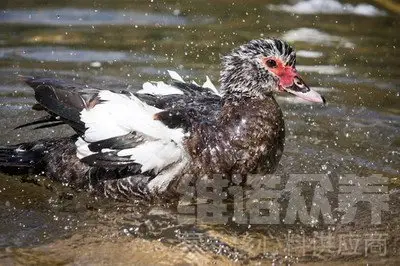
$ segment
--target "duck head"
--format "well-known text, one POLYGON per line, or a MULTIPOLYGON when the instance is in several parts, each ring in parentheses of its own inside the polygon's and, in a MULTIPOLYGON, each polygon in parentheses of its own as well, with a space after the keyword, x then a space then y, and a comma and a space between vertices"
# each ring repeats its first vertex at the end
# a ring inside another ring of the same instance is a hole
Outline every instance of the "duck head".
POLYGON ((271 96, 273 92, 282 92, 286 91, 299 97, 312 102, 325 103, 325 99, 306 85, 298 73, 295 67, 296 61, 296 55, 294 49, 287 43, 278 39, 271 38, 267 39, 253 40, 235 49, 230 53, 222 58, 221 85, 221 90, 226 97, 235 96, 244 96, 265 98, 271 96))

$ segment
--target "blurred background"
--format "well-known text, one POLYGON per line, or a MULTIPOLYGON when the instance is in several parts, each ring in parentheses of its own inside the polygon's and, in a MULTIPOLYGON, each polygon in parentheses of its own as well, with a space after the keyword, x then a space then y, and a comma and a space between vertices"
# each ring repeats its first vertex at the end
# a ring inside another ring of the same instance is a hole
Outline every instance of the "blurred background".
MULTIPOLYGON (((138 90, 146 80, 168 80, 165 70, 175 70, 185 78, 203 84, 206 74, 218 86, 221 55, 252 39, 267 37, 283 38, 297 49, 297 68, 309 85, 324 95, 328 102, 327 106, 311 105, 287 95, 276 96, 285 114, 287 133, 285 152, 277 174, 298 173, 324 173, 337 176, 348 172, 360 175, 381 174, 390 179, 390 187, 394 192, 399 185, 400 157, 400 2, 395 0, 364 0, 344 1, 333 0, 265 1, 255 0, 238 1, 218 0, 166 1, 148 0, 78 1, 2 0, 0 6, 0 145, 63 135, 72 133, 66 126, 51 130, 13 130, 17 125, 30 121, 38 115, 30 110, 34 98, 31 90, 18 79, 18 75, 30 75, 58 77, 100 88, 127 89, 138 90)), ((120 264, 143 263, 147 264, 209 262, 213 260, 226 264, 249 257, 254 247, 235 257, 236 251, 227 247, 224 255, 214 249, 221 243, 207 244, 195 252, 181 245, 176 236, 176 232, 183 229, 176 224, 174 211, 165 207, 144 206, 139 203, 117 203, 91 197, 47 181, 1 176, 0 185, 0 264, 120 264)), ((266 235, 267 229, 245 230, 229 227, 218 228, 199 225, 196 229, 244 249, 243 243, 258 241, 266 235)), ((390 257, 374 259, 379 262, 391 261, 396 253, 398 242, 397 222, 390 220, 388 232, 392 232, 390 257)), ((279 250, 280 241, 267 242, 270 252, 279 250)), ((398 210, 398 205, 391 205, 392 210, 398 210)), ((355 257, 353 263, 359 262, 360 258, 355 257)), ((342 258, 331 258, 332 263, 342 258)))

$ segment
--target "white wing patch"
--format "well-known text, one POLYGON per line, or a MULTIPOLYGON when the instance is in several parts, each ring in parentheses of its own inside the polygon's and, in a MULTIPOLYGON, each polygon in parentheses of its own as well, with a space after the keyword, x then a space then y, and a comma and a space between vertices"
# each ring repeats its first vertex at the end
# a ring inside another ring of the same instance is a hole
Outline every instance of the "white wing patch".
POLYGON ((208 88, 213 91, 216 95, 221 96, 221 95, 214 85, 211 81, 209 77, 207 75, 206 77, 206 81, 202 86, 202 87, 207 88, 208 88))
POLYGON ((137 93, 142 94, 161 95, 185 94, 182 91, 176 88, 161 81, 157 81, 159 82, 145 82, 143 85, 141 90, 137 91, 137 93))
POLYGON ((118 156, 130 156, 131 159, 138 163, 142 165, 141 170, 143 172, 151 170, 156 173, 160 172, 164 167, 176 162, 181 158, 182 152, 180 149, 177 149, 177 144, 171 141, 167 142, 162 140, 157 140, 155 141, 150 141, 131 149, 122 150, 118 152, 118 156))
MULTIPOLYGON (((136 93, 142 94, 161 95, 163 95, 184 94, 182 91, 175 87, 160 81, 156 82, 145 82, 142 87, 144 87, 136 93)), ((201 87, 210 89, 215 95, 221 96, 221 95, 212 82, 208 76, 206 76, 206 81, 201 87)), ((170 75, 171 79, 181 82, 185 83, 184 79, 175 71, 167 70, 169 75, 170 75)), ((199 86, 195 81, 190 82, 195 85, 199 86)))
POLYGON ((167 71, 171 78, 180 82, 184 82, 183 83, 185 82, 181 76, 175 71, 167 70, 167 71))
POLYGON ((108 90, 104 90, 99 93, 99 99, 105 102, 96 105, 91 109, 85 109, 81 111, 81 121, 84 122, 87 129, 84 135, 85 141, 93 142, 124 135, 135 131, 156 139, 172 140, 176 142, 180 142, 183 136, 183 130, 179 129, 171 129, 167 127, 161 122, 153 118, 154 114, 164 111, 163 110, 146 104, 132 94, 128 96, 123 94, 114 93, 108 90))
MULTIPOLYGON (((115 153, 119 156, 128 158, 134 162, 140 164, 142 172, 152 172, 157 175, 149 182, 148 187, 150 191, 154 193, 165 191, 172 180, 183 171, 190 161, 190 157, 185 150, 183 142, 185 135, 182 128, 171 129, 166 126, 160 121, 154 119, 155 114, 164 111, 155 107, 146 104, 132 94, 128 95, 115 93, 105 90, 99 93, 99 97, 101 102, 90 109, 85 109, 81 111, 81 121, 85 123, 86 130, 84 135, 78 139, 75 143, 77 147, 77 157, 80 159, 99 153, 106 153, 110 152, 115 153), (99 152, 92 151, 89 147, 90 143, 126 135, 135 132, 145 139, 138 145, 134 147, 120 150, 116 150, 105 147, 99 152)), ((184 94, 182 90, 161 81, 157 82, 147 82, 143 84, 143 88, 136 93, 142 94, 161 95, 184 94)), ((206 81, 202 86, 220 97, 221 95, 211 81, 207 75, 206 81)), ((181 82, 185 82, 183 78, 175 71, 167 71, 172 79, 181 82)), ((197 85, 194 81, 191 82, 197 85)))
MULTIPOLYGON (((81 121, 85 123, 86 129, 85 134, 76 141, 77 151, 77 155, 80 159, 96 153, 89 149, 88 145, 92 142, 95 142, 136 132, 145 137, 143 143, 133 148, 118 151, 117 156, 128 156, 133 161, 142 165, 141 172, 150 171, 156 173, 160 172, 166 167, 174 163, 182 160, 186 155, 183 145, 183 139, 185 136, 182 129, 171 129, 166 126, 160 121, 154 120, 153 115, 164 110, 162 110, 146 104, 132 94, 128 95, 115 93, 105 90, 99 93, 99 97, 102 102, 90 109, 85 109, 81 111, 81 121)), ((111 149, 103 149, 105 153, 111 149)))
POLYGON ((77 156, 80 160, 81 159, 88 156, 95 154, 95 153, 90 150, 88 146, 89 144, 89 143, 85 141, 80 137, 79 137, 75 143, 75 144, 77 148, 77 156))

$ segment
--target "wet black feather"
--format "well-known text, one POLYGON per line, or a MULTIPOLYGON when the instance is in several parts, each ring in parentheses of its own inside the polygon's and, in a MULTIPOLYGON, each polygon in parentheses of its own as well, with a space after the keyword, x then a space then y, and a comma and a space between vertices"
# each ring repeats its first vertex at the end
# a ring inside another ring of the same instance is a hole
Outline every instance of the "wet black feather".
POLYGON ((141 165, 137 163, 136 163, 130 159, 130 156, 119 156, 117 155, 118 151, 111 151, 113 152, 98 153, 90 155, 81 159, 81 162, 85 163, 88 165, 98 167, 104 167, 109 169, 113 169, 118 168, 129 165, 137 165, 140 169, 141 165))
POLYGON ((54 117, 55 116, 49 115, 41 118, 32 122, 27 123, 16 127, 13 129, 18 129, 22 128, 39 124, 48 123, 49 123, 57 121, 60 122, 54 117))
MULTIPOLYGON (((145 141, 143 137, 139 134, 137 132, 133 132, 130 134, 116 137, 90 143, 87 147, 93 152, 101 152, 103 148, 104 149, 108 149, 121 150, 126 149, 133 148, 141 144, 145 141)), ((147 139, 149 139, 148 136, 147 139)))
POLYGON ((164 123, 167 127, 174 129, 175 128, 181 128, 186 132, 188 132, 193 125, 194 124, 200 120, 199 118, 199 114, 196 109, 190 108, 179 108, 175 109, 170 109, 156 114, 155 117, 158 121, 159 120, 164 123))
MULTIPOLYGON (((60 80, 48 78, 28 78, 24 81, 35 90, 35 98, 45 111, 46 110, 52 117, 59 117, 59 120, 63 121, 71 126, 79 133, 83 133, 85 130, 85 126, 80 120, 80 113, 83 109, 88 107, 88 103, 92 102, 97 97, 99 90, 87 88, 84 86, 79 87, 60 80)), ((41 110, 36 105, 36 109, 41 110)), ((59 125, 60 123, 54 125, 59 125)))
POLYGON ((57 122, 56 122, 45 124, 39 125, 41 126, 34 127, 34 130, 48 128, 57 126, 65 124, 65 122, 61 121, 57 122))

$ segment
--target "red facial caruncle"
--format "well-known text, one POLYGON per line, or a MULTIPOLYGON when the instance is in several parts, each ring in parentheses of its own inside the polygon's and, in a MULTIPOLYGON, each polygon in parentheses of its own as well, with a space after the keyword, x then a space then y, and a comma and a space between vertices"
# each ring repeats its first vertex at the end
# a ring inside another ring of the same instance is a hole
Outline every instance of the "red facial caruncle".
POLYGON ((314 102, 325 103, 325 99, 320 95, 316 92, 310 89, 303 81, 300 76, 297 72, 294 66, 285 65, 280 58, 272 56, 268 57, 264 57, 262 62, 267 70, 277 76, 279 80, 278 86, 278 90, 282 92, 284 91, 288 92, 308 101, 314 102))
POLYGON ((271 72, 278 76, 280 81, 279 84, 279 89, 284 92, 284 88, 289 87, 293 84, 294 80, 295 77, 298 76, 297 72, 295 68, 291 66, 287 66, 283 63, 281 59, 271 56, 273 57, 267 57, 263 58, 263 62, 266 68, 271 72))

